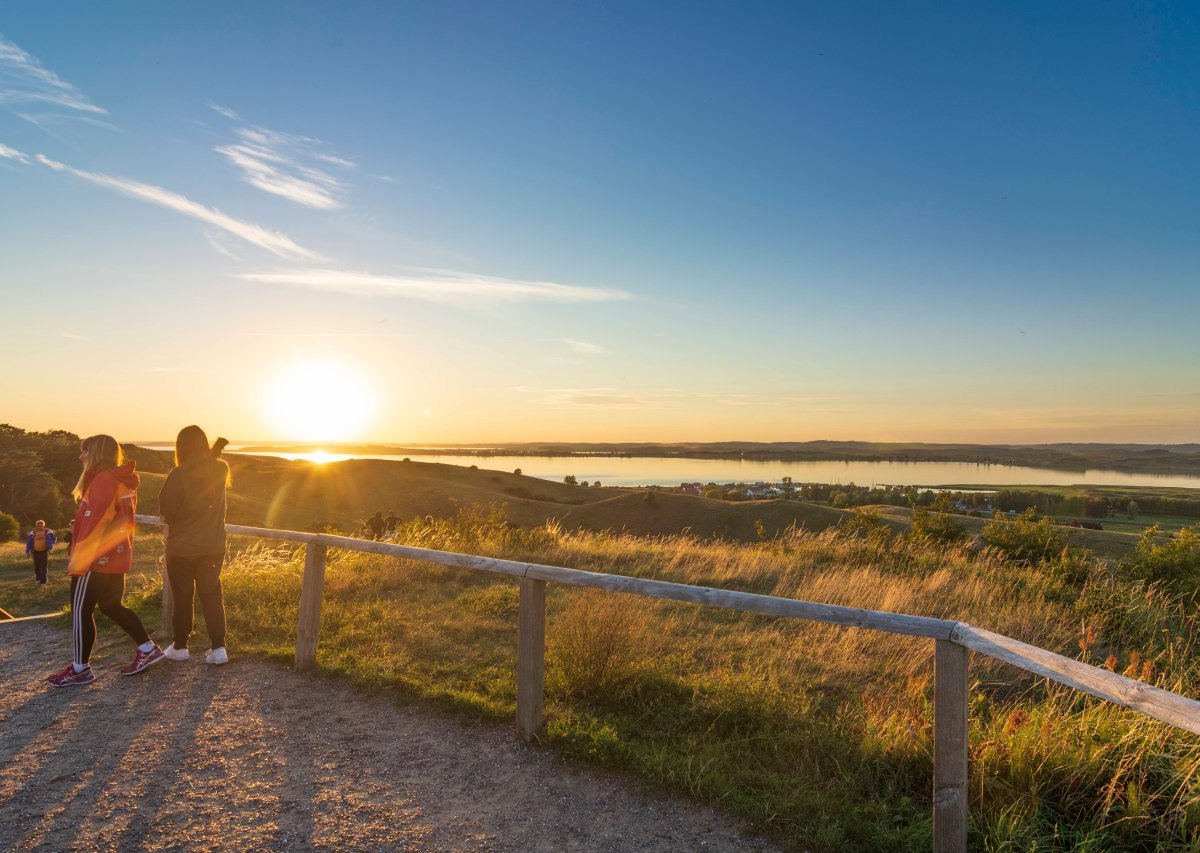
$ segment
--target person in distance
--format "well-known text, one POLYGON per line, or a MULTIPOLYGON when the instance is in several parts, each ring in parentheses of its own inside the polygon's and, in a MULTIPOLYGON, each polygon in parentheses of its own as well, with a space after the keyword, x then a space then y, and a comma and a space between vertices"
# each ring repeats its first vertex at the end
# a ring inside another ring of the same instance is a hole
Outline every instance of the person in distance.
POLYGON ((159 496, 160 515, 167 526, 165 536, 165 559, 173 600, 173 642, 163 654, 173 661, 187 661, 190 657, 188 646, 193 627, 194 599, 198 594, 211 647, 205 656, 205 663, 217 665, 228 663, 229 658, 226 646, 226 624, 220 575, 226 552, 225 516, 227 487, 231 484, 229 465, 219 457, 227 441, 219 437, 210 449, 206 434, 198 425, 188 425, 178 433, 175 452, 175 466, 168 475, 159 496))
POLYGON ((74 662, 47 677, 48 682, 55 688, 88 684, 96 679, 89 663, 96 636, 94 610, 97 606, 138 644, 132 662, 120 671, 123 676, 137 675, 163 659, 163 652, 151 639, 139 617, 122 603, 126 576, 131 566, 138 482, 134 461, 124 462, 120 444, 110 435, 94 435, 81 441, 82 473, 72 493, 80 503, 73 523, 73 539, 69 564, 74 662))
POLYGON ((32 558, 36 582, 40 585, 45 585, 47 581, 47 571, 49 555, 56 542, 55 532, 48 528, 44 520, 37 520, 34 527, 27 536, 26 543, 26 555, 32 558))

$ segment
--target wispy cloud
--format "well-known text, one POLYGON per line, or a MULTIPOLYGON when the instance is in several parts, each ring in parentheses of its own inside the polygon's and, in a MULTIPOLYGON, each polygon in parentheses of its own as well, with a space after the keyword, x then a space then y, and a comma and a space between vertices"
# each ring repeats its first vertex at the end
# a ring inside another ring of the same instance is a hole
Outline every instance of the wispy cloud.
POLYGON ((587 287, 540 281, 524 281, 442 270, 415 270, 407 274, 387 275, 329 269, 305 269, 299 270, 239 274, 239 278, 260 283, 293 286, 362 296, 391 296, 429 301, 460 304, 479 302, 545 301, 568 303, 611 301, 631 298, 628 293, 615 289, 587 287))
POLYGON ((560 341, 565 344, 574 352, 582 354, 603 354, 608 351, 604 346, 597 344, 575 339, 564 338, 560 341))
POLYGON ((107 115, 108 111, 94 104, 71 84, 65 81, 17 45, 0 35, 0 104, 8 105, 33 104, 46 104, 68 109, 80 113, 107 115))
POLYGON ((200 368, 186 367, 159 366, 150 368, 151 372, 176 374, 183 373, 199 373, 207 371, 200 368))
POLYGON ((298 245, 287 236, 238 219, 194 201, 182 195, 163 188, 128 179, 79 170, 38 154, 34 159, 50 168, 102 187, 176 212, 207 223, 283 258, 294 260, 322 260, 321 256, 298 245))
POLYGON ((62 332, 61 335, 62 337, 74 340, 87 341, 91 340, 91 338, 85 336, 67 332, 62 332))
MULTIPOLYGON (((306 207, 324 210, 342 209, 346 183, 326 168, 330 166, 345 170, 356 167, 354 162, 331 151, 325 143, 313 138, 269 129, 253 124, 234 129, 236 140, 231 144, 220 146, 215 149, 240 171, 244 181, 262 190, 306 207)), ((233 110, 210 102, 209 107, 223 116, 236 121, 241 119, 233 110)))
POLYGON ((558 407, 565 406, 620 408, 635 406, 649 408, 675 408, 679 403, 682 395, 670 392, 634 392, 606 386, 577 388, 540 388, 525 386, 520 386, 513 389, 521 393, 533 395, 537 398, 534 402, 543 405, 558 407))
POLYGON ((205 231, 205 237, 210 246, 218 253, 232 260, 240 261, 241 259, 232 248, 229 244, 228 238, 222 232, 217 232, 205 231))
POLYGON ((0 143, 0 158, 10 159, 27 164, 31 162, 30 158, 25 153, 0 143))
POLYGON ((38 113, 16 112, 17 117, 40 128, 50 134, 55 135, 52 127, 68 122, 81 122, 120 132, 120 128, 108 121, 78 114, 38 113))
POLYGON ((210 101, 206 103, 210 109, 227 118, 235 121, 240 119, 239 115, 233 110, 210 101))
POLYGON ((704 391, 690 391, 674 388, 632 391, 612 387, 548 388, 528 386, 516 386, 512 390, 533 397, 533 403, 550 406, 609 407, 607 408, 634 406, 662 409, 677 409, 686 405, 749 406, 781 406, 802 405, 809 407, 806 411, 829 411, 811 409, 812 405, 826 401, 821 398, 779 397, 768 395, 734 394, 721 394, 704 391))
POLYGON ((279 338, 292 339, 298 338, 311 339, 360 338, 390 338, 411 337, 411 335, 396 333, 348 332, 247 332, 240 335, 247 337, 279 338))

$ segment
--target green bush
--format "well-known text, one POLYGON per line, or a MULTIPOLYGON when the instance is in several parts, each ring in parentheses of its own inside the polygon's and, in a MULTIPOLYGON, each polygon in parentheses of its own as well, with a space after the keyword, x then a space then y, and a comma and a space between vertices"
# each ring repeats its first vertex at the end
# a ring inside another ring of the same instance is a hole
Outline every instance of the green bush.
POLYGON ((951 543, 963 538, 966 532, 965 528, 953 521, 950 515, 943 511, 933 510, 914 506, 910 534, 915 539, 941 543, 951 543))
POLYGON ((1066 546, 1066 535, 1054 526, 1048 517, 1038 518, 1036 510, 1030 507, 1015 519, 1009 519, 999 513, 982 528, 981 537, 985 544, 996 548, 1015 561, 1026 564, 1056 560, 1062 555, 1066 546))
POLYGON ((1133 562, 1125 567, 1125 574, 1132 579, 1162 583, 1175 592, 1195 590, 1200 583, 1200 524, 1190 528, 1183 528, 1172 538, 1164 543, 1157 542, 1161 528, 1156 524, 1144 531, 1137 545, 1137 555, 1133 562))
POLYGON ((5 542, 19 539, 21 530, 18 520, 13 516, 0 511, 0 542, 5 542))

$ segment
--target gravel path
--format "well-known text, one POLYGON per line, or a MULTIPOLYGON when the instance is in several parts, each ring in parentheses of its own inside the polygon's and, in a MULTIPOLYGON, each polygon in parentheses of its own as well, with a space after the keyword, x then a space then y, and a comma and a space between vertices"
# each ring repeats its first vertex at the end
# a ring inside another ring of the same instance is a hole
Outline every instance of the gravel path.
POLYGON ((69 658, 70 634, 41 622, 0 625, 0 850, 447 850, 596 851, 769 850, 769 844, 740 834, 730 821, 711 810, 656 795, 640 795, 629 780, 599 772, 577 770, 545 750, 517 743, 509 726, 470 724, 358 694, 331 681, 311 678, 265 662, 239 659, 224 667, 165 661, 139 677, 118 676, 133 647, 105 624, 93 662, 98 681, 83 687, 52 690, 43 678, 69 658))

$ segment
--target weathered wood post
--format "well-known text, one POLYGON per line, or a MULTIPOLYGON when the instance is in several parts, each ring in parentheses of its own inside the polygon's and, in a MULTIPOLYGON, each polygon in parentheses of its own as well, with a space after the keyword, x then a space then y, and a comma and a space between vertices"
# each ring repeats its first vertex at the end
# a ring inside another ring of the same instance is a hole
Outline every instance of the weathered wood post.
POLYGON ((306 544, 305 561, 298 617, 295 662, 295 669, 306 670, 315 667, 327 549, 325 545, 317 542, 310 542, 306 544))
POLYGON ((968 717, 967 713, 968 685, 967 675, 968 649, 951 641, 937 639, 935 655, 934 759, 934 853, 961 853, 967 849, 967 825, 968 717))
POLYGON ((520 588, 517 670, 517 728, 519 738, 528 741, 535 738, 543 723, 544 690, 545 626, 545 581, 521 577, 520 588))

